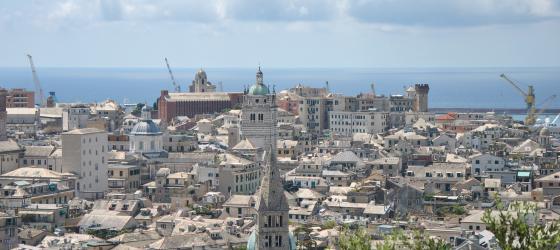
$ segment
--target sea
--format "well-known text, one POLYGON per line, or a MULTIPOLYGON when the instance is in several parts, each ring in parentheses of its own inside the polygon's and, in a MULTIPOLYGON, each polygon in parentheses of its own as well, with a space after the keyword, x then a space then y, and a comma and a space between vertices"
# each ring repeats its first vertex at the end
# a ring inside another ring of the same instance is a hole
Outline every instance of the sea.
MULTIPOLYGON (((411 68, 263 68, 264 82, 279 91, 301 84, 314 87, 324 87, 328 81, 331 92, 349 95, 355 95, 361 92, 371 92, 371 84, 374 83, 375 91, 378 95, 403 94, 405 87, 418 83, 426 83, 430 85, 429 106, 440 108, 524 108, 524 103, 521 94, 507 82, 499 77, 503 72, 523 89, 530 85, 534 86, 538 103, 553 94, 560 95, 560 67, 523 67, 507 68, 493 67, 477 68, 433 67, 411 68)), ((153 103, 163 89, 173 90, 173 85, 166 67, 141 68, 59 68, 37 67, 37 74, 46 95, 53 91, 60 102, 93 102, 111 99, 121 103, 135 103, 142 102, 153 103)), ((255 81, 256 68, 204 68, 210 82, 222 87, 224 91, 243 91, 244 87, 252 85, 255 81)), ((0 86, 6 88, 23 88, 34 89, 32 74, 28 67, 14 68, 0 68, 0 86)), ((186 90, 194 78, 197 68, 172 68, 174 75, 182 90, 186 90)), ((560 99, 558 98, 549 104, 548 108, 560 108, 560 99)))

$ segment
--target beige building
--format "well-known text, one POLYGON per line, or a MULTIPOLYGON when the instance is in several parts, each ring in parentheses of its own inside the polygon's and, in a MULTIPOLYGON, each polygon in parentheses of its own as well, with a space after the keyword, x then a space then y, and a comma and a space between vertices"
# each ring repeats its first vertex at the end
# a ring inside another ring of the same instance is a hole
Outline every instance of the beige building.
POLYGON ((256 205, 256 197, 252 195, 232 195, 223 205, 224 211, 231 217, 236 217, 240 218, 247 217, 252 217, 256 216, 255 203, 256 205))
POLYGON ((336 111, 329 112, 330 120, 330 129, 333 134, 348 136, 351 136, 355 133, 363 133, 376 134, 385 132, 389 127, 389 113, 387 112, 368 111, 364 112, 336 111))
POLYGON ((108 189, 108 178, 106 150, 108 142, 106 132, 98 129, 90 128, 72 130, 62 134, 62 152, 63 164, 62 171, 73 173, 79 176, 76 186, 76 195, 82 198, 95 199, 102 198, 108 189))
POLYGON ((0 174, 6 173, 16 169, 20 167, 21 159, 24 154, 24 148, 20 146, 17 142, 9 140, 0 141, 0 174))
POLYGON ((26 146, 24 155, 20 165, 22 167, 39 167, 58 172, 62 172, 62 150, 53 146, 26 146))
POLYGON ((141 182, 140 167, 136 165, 108 164, 108 188, 110 192, 132 193, 137 190, 141 188, 141 182))
POLYGON ((2 250, 7 249, 12 249, 18 246, 18 239, 17 234, 18 224, 20 224, 20 218, 18 217, 12 216, 5 213, 0 212, 0 249, 2 250))

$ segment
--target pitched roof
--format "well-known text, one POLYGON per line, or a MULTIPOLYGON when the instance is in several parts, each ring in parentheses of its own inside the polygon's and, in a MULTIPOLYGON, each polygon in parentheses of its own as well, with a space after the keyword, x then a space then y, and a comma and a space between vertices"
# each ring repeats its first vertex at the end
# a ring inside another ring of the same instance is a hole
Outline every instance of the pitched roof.
POLYGON ((351 151, 343 151, 334 156, 331 160, 331 162, 359 162, 360 160, 360 158, 355 154, 351 151))
POLYGON ((536 142, 530 139, 528 139, 526 140, 517 146, 512 150, 512 153, 530 153, 535 150, 541 147, 540 146, 537 142, 536 142))
POLYGON ((240 141, 238 144, 233 147, 233 150, 252 150, 257 149, 256 147, 250 140, 247 139, 240 141))
POLYGON ((26 146, 25 149, 25 156, 32 157, 47 157, 51 155, 51 154, 55 149, 55 147, 53 146, 26 146))
POLYGON ((2 175, 4 177, 18 177, 39 178, 61 178, 64 176, 63 175, 57 172, 50 170, 42 168, 24 167, 17 169, 2 175))
POLYGON ((106 131, 95 128, 84 128, 80 129, 76 129, 63 133, 63 135, 79 135, 84 134, 101 133, 106 133, 104 132, 106 131))
POLYGON ((9 152, 23 150, 23 149, 17 142, 10 140, 6 140, 8 141, 0 141, 0 152, 9 152))

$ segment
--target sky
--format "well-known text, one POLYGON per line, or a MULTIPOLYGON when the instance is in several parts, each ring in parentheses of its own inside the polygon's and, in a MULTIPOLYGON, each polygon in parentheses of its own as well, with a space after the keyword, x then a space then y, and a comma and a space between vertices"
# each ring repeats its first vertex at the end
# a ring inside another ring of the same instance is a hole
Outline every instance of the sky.
POLYGON ((28 67, 27 54, 32 54, 37 65, 43 67, 162 67, 166 56, 174 67, 254 67, 259 64, 269 67, 299 68, 303 67, 525 67, 560 66, 560 0, 197 0, 164 0, 154 1, 132 0, 0 0, 0 67, 28 67))

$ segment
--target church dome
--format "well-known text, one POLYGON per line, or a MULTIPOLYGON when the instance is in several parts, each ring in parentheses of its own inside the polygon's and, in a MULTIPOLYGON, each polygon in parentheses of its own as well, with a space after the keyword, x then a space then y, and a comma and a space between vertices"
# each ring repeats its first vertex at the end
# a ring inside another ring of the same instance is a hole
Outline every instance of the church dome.
POLYGON ((547 127, 543 127, 540 131, 539 135, 545 137, 550 136, 550 132, 548 128, 547 127))
POLYGON ((268 95, 269 93, 269 88, 262 84, 256 84, 252 86, 251 86, 249 90, 248 94, 253 95, 268 95))
POLYGON ((205 71, 202 68, 198 70, 195 76, 196 79, 207 79, 207 76, 205 71))
POLYGON ((157 135, 161 134, 161 132, 159 128, 153 121, 149 120, 145 120, 137 123, 132 129, 130 134, 133 135, 157 135))

